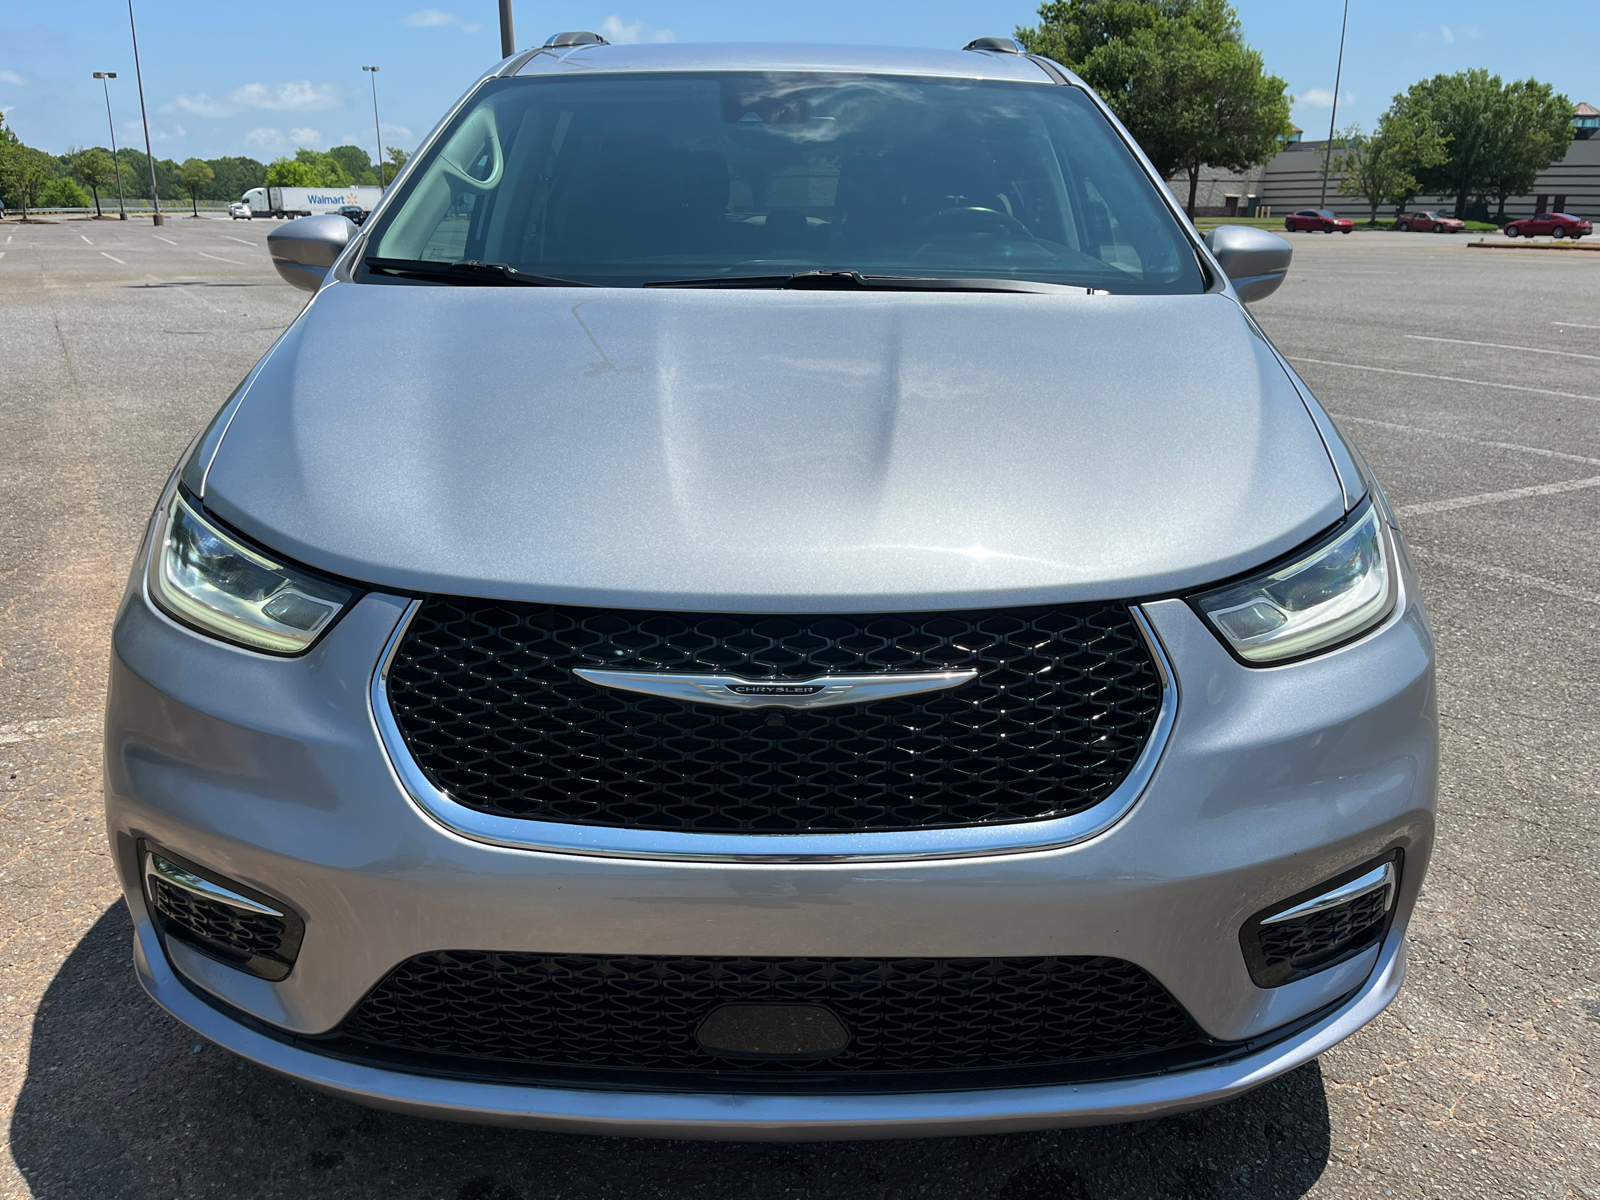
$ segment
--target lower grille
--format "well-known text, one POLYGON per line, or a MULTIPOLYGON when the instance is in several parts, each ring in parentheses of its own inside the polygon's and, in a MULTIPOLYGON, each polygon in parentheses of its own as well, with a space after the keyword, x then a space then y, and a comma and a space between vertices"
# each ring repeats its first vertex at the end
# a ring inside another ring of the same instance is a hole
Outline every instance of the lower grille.
POLYGON ((488 814, 576 824, 685 832, 774 833, 895 831, 966 827, 1069 816, 1105 800, 1132 770, 1154 728, 1163 692, 1156 664, 1126 604, 1098 604, 940 613, 782 616, 602 610, 434 596, 416 611, 386 673, 387 700, 407 750, 431 783, 457 803, 488 814), (577 668, 707 674, 754 682, 806 681, 830 674, 976 670, 973 682, 952 690, 836 708, 777 713, 727 710, 597 688, 572 674, 577 668))
POLYGON ((1389 929, 1403 855, 1395 851, 1256 914, 1240 930, 1240 944, 1254 984, 1263 988, 1279 987, 1344 962, 1381 942, 1389 929))
POLYGON ((290 974, 303 938, 304 924, 296 914, 276 911, 244 894, 235 882, 222 883, 163 852, 146 851, 146 893, 152 917, 163 935, 177 940, 227 964, 269 980, 281 980, 290 974), (163 878, 163 870, 174 880, 188 880, 187 887, 163 878))
POLYGON ((588 956, 446 951, 417 956, 395 968, 344 1022, 337 1048, 473 1073, 487 1066, 582 1069, 592 1073, 648 1072, 659 1078, 684 1073, 775 1077, 873 1077, 883 1086, 889 1074, 1074 1066, 1103 1078, 1136 1073, 1163 1055, 1217 1052, 1169 994, 1137 965, 1107 957, 920 959, 588 956), (843 1050, 802 1059, 721 1056, 702 1047, 695 1030, 708 1015, 728 1004, 812 1005, 827 1008, 849 1033, 843 1050))
POLYGON ((1349 904, 1311 915, 1301 920, 1263 927, 1258 934, 1262 960, 1270 968, 1284 969, 1293 974, 1306 973, 1353 949, 1361 949, 1371 944, 1386 923, 1388 898, 1385 892, 1373 892, 1349 904))

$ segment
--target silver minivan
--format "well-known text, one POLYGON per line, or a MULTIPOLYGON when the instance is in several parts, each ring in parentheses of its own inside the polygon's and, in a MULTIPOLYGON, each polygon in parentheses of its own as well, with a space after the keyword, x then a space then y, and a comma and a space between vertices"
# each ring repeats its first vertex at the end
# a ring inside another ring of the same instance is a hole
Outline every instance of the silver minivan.
POLYGON ((218 1045, 325 1092, 399 1111, 525 1127, 681 1137, 858 1138, 1030 1129, 1151 1117, 1228 1099, 1308 1061, 1377 1016, 1402 984, 1405 930, 1431 853, 1437 759, 1432 637, 1401 535, 1377 480, 1244 308, 1285 278, 1289 247, 1265 230, 1224 227, 1202 241, 1128 134, 1080 79, 1000 38, 946 52, 801 46, 616 46, 573 33, 497 65, 445 116, 360 230, 335 215, 286 223, 269 240, 280 274, 315 295, 186 451, 160 498, 115 626, 105 748, 108 830, 135 927, 135 967, 156 1003, 218 1045))

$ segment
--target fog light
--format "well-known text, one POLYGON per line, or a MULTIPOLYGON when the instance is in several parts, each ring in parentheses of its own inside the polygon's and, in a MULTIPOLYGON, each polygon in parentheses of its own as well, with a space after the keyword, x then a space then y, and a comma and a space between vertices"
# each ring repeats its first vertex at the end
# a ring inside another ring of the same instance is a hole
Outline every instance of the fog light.
POLYGON ((304 921, 284 905, 231 881, 225 881, 161 849, 146 846, 143 853, 145 892, 150 911, 160 932, 230 966, 268 980, 281 980, 290 973, 303 938, 304 921))
POLYGON ((1378 862, 1370 862, 1255 914, 1240 930, 1241 947, 1253 981, 1261 988, 1279 987, 1342 963, 1379 943, 1387 933, 1397 895, 1402 853, 1397 850, 1378 862))

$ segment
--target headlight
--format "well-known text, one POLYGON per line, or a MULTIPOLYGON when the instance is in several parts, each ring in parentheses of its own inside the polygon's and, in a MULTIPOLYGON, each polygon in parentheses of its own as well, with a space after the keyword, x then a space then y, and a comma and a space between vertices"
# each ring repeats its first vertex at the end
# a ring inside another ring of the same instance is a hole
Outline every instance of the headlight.
POLYGON ((251 648, 281 654, 295 654, 307 649, 350 603, 356 592, 277 563, 218 529, 190 506, 181 492, 175 491, 162 521, 162 538, 151 554, 148 572, 149 595, 167 612, 202 631, 251 648))
POLYGON ((1251 663, 1269 663, 1310 655, 1350 640, 1384 620, 1394 605, 1397 587, 1386 531, 1375 507, 1369 503, 1363 513, 1326 541, 1288 564, 1196 597, 1195 604, 1237 654, 1251 663))

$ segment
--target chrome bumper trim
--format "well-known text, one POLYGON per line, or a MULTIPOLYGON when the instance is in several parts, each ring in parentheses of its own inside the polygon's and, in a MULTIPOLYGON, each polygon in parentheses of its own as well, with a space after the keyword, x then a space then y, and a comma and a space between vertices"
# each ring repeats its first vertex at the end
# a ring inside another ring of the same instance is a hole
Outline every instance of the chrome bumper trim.
POLYGON ((284 913, 203 878, 169 861, 153 850, 145 854, 144 873, 147 880, 154 878, 207 900, 254 913, 283 919, 284 913))
POLYGON ((480 842, 512 848, 589 856, 776 864, 938 859, 1024 853, 1062 848, 1100 835, 1131 812, 1153 776, 1174 725, 1179 699, 1176 677, 1156 635, 1139 607, 1129 609, 1152 655, 1162 686, 1162 700, 1151 734, 1128 776, 1107 798, 1091 808, 1064 818, 998 825, 916 831, 811 834, 705 834, 582 825, 495 816, 462 805, 434 787, 409 753, 388 702, 386 681, 389 668, 422 601, 414 599, 395 628, 373 674, 369 695, 371 717, 400 787, 422 812, 453 833, 480 842))
POLYGON ((1393 862, 1385 862, 1373 870, 1340 886, 1286 910, 1261 920, 1260 925, 1266 926, 1305 918, 1319 912, 1348 904, 1369 894, 1381 890, 1385 891, 1384 912, 1388 911, 1394 903, 1397 887, 1393 862))

